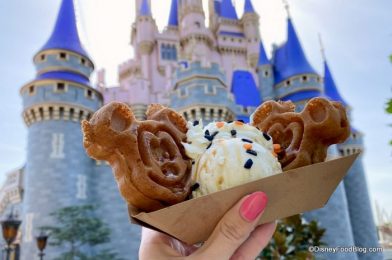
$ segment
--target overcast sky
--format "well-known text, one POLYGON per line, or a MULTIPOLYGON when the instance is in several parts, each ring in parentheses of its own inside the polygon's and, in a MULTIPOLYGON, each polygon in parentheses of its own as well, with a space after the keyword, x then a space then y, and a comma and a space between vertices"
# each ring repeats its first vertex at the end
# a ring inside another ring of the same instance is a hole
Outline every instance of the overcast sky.
MULTIPOLYGON (((329 64, 341 94, 353 108, 354 126, 365 134, 365 150, 364 161, 373 205, 375 200, 390 213, 392 212, 392 146, 388 146, 388 140, 392 139, 392 128, 387 126, 392 122, 392 117, 385 114, 384 109, 387 98, 392 96, 391 88, 392 80, 390 76, 392 68, 388 60, 389 55, 392 51, 392 14, 392 2, 388 0, 359 0, 355 1, 343 0, 289 0, 292 18, 306 53, 313 66, 322 74, 322 62, 317 34, 322 35, 329 64)), ((4 179, 5 174, 11 170, 24 165, 27 131, 21 117, 22 107, 18 89, 25 83, 34 78, 35 73, 32 62, 32 57, 48 38, 55 22, 60 0, 36 0, 32 1, 14 0, 10 1, 0 0, 0 88, 1 92, 0 121, 0 182, 4 179)), ((97 67, 107 69, 108 81, 111 85, 117 85, 117 65, 132 57, 133 52, 130 46, 130 31, 135 13, 133 0, 77 0, 79 24, 83 40, 97 67)), ((273 44, 282 42, 286 36, 286 12, 280 0, 253 0, 254 6, 261 16, 261 34, 268 54, 273 44)), ((166 25, 170 4, 170 0, 152 0, 153 6, 152 11, 160 29, 166 25)), ((242 14, 243 0, 236 0, 237 12, 242 14)))

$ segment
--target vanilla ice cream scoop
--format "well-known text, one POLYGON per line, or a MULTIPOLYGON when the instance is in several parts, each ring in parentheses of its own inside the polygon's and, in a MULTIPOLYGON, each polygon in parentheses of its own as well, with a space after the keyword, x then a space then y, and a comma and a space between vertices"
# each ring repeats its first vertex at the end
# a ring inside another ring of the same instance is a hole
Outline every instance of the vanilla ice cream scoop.
POLYGON ((187 154, 194 162, 192 169, 192 178, 194 185, 193 197, 198 197, 239 185, 273 175, 282 172, 281 166, 274 154, 274 147, 271 137, 254 127, 238 121, 228 123, 222 122, 209 123, 204 129, 202 122, 195 121, 194 123, 188 122, 187 143, 183 144, 187 154))

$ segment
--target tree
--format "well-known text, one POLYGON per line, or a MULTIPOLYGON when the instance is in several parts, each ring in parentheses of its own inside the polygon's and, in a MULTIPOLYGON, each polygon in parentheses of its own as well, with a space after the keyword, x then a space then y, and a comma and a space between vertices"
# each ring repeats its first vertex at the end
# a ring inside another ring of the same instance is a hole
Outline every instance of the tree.
POLYGON ((269 245, 263 250, 259 256, 259 259, 285 259, 289 260, 293 259, 314 259, 313 254, 308 251, 310 246, 320 246, 325 245, 321 240, 325 232, 325 229, 319 228, 317 221, 306 222, 300 215, 296 215, 282 220, 278 222, 277 228, 269 245))
POLYGON ((42 230, 48 232, 50 235, 50 241, 49 245, 66 248, 65 252, 60 255, 56 260, 104 260, 111 259, 116 260, 118 259, 117 254, 107 249, 100 252, 93 256, 88 256, 81 248, 92 247, 110 242, 110 231, 107 225, 98 218, 93 215, 96 206, 88 205, 83 205, 81 206, 73 206, 62 208, 50 214, 54 219, 56 224, 53 226, 47 226, 41 227, 42 230))

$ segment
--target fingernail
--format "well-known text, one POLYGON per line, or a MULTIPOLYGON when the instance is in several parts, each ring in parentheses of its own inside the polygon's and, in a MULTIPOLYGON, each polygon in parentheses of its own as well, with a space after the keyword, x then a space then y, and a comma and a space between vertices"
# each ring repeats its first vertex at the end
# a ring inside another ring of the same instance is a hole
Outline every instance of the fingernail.
POLYGON ((246 221, 251 222, 255 220, 261 213, 265 208, 267 204, 268 200, 267 196, 265 193, 261 192, 255 192, 245 199, 242 204, 240 208, 240 214, 246 221))

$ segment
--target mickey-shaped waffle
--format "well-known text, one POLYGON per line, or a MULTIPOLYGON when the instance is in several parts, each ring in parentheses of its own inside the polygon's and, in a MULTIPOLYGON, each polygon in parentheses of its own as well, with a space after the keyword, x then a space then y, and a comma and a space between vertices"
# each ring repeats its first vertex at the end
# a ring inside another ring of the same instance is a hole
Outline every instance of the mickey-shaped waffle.
POLYGON ((282 149, 278 155, 283 169, 287 170, 325 161, 328 147, 333 144, 344 142, 348 137, 350 133, 350 128, 345 109, 339 102, 332 102, 322 98, 312 98, 306 105, 301 113, 296 113, 294 104, 290 101, 284 102, 267 101, 260 106, 253 115, 251 122, 252 125, 267 133, 272 137, 275 144, 279 144, 282 149))
POLYGON ((190 194, 190 184, 191 162, 187 157, 181 142, 185 141, 187 128, 184 118, 174 111, 160 105, 152 105, 148 108, 146 121, 137 121, 129 107, 125 104, 114 102, 103 107, 93 115, 90 121, 83 121, 82 126, 84 134, 84 146, 89 156, 99 160, 108 161, 112 168, 121 194, 128 204, 134 207, 147 212, 152 211, 183 201, 190 194))

